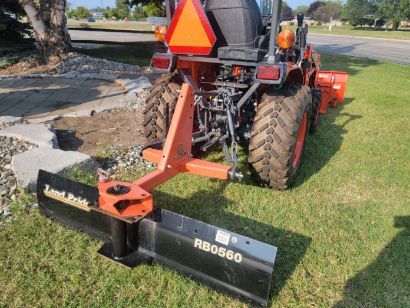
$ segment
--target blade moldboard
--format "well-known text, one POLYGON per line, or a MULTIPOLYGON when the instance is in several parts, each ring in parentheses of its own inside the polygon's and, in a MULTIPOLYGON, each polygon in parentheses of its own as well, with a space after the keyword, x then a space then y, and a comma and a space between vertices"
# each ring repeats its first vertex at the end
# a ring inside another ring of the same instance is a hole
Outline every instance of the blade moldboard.
POLYGON ((159 210, 155 218, 141 220, 139 227, 139 251, 154 258, 156 262, 172 268, 181 273, 221 291, 243 299, 249 299, 259 304, 266 305, 268 301, 272 274, 277 248, 250 238, 165 210, 159 210))
POLYGON ((91 209, 87 211, 50 197, 45 194, 46 185, 55 190, 68 194, 72 194, 76 197, 86 200, 91 204, 98 202, 98 189, 94 187, 74 181, 40 169, 38 176, 37 185, 37 195, 40 211, 43 215, 53 219, 69 227, 86 233, 98 240, 106 241, 110 241, 110 222, 109 217, 91 209))

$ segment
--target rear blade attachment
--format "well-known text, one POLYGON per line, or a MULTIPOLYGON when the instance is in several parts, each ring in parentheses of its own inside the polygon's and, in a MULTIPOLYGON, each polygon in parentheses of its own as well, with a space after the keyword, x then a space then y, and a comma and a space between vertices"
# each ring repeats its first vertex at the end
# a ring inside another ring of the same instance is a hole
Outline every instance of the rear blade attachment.
POLYGON ((157 263, 167 266, 191 278, 232 296, 250 300, 261 305, 267 305, 268 301, 272 274, 277 248, 250 238, 162 209, 157 211, 155 218, 141 220, 139 228, 139 251, 154 258, 157 263))
POLYGON ((38 174, 37 187, 37 195, 40 213, 58 222, 78 231, 84 232, 98 240, 106 241, 110 241, 110 217, 102 213, 95 210, 98 204, 99 193, 97 188, 85 184, 70 180, 55 174, 50 173, 41 169, 38 174))
POLYGON ((273 246, 163 209, 157 209, 143 220, 123 221, 98 210, 98 190, 94 187, 66 179, 60 176, 40 170, 38 178, 37 190, 40 212, 44 215, 53 219, 67 226, 84 232, 96 239, 106 242, 98 252, 104 256, 129 267, 133 267, 139 264, 154 261, 215 289, 243 300, 247 300, 267 306, 273 269, 277 248, 273 246))

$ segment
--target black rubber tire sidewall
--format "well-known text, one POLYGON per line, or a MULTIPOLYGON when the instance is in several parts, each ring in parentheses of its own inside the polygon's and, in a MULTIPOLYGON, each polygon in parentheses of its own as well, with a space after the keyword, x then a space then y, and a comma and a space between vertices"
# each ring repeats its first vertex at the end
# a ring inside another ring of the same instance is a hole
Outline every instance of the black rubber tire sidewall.
POLYGON ((249 155, 248 159, 253 179, 259 183, 275 189, 283 190, 289 188, 297 176, 302 159, 305 146, 303 146, 300 158, 297 164, 293 166, 293 157, 296 146, 297 135, 305 113, 307 113, 308 124, 305 139, 310 125, 312 102, 312 97, 309 87, 295 84, 285 86, 279 90, 270 90, 266 93, 263 96, 255 117, 249 147, 249 155))
POLYGON ((175 109, 178 98, 178 92, 181 88, 182 82, 178 74, 175 73, 171 74, 164 74, 158 79, 150 90, 150 94, 147 98, 143 113, 143 127, 144 129, 143 133, 148 142, 154 142, 163 139, 164 110, 168 110, 169 125, 172 119, 173 113, 175 109))

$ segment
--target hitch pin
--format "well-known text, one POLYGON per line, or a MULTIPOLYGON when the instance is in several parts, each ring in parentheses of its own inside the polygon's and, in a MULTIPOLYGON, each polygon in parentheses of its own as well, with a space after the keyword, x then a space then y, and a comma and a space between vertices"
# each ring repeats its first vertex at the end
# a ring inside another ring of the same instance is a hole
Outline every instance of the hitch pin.
POLYGON ((243 177, 243 173, 236 171, 236 169, 232 169, 234 170, 229 171, 229 176, 231 180, 235 180, 236 179, 240 182, 241 182, 244 176, 243 177))

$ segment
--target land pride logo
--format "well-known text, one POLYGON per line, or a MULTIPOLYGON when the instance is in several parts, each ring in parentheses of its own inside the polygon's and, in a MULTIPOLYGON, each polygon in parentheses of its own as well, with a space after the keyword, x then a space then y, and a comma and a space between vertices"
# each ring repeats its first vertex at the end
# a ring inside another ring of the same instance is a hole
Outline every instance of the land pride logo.
POLYGON ((91 210, 89 206, 90 206, 90 202, 87 199, 76 196, 74 194, 65 192, 66 191, 61 191, 51 188, 51 186, 47 184, 46 184, 44 189, 43 191, 44 195, 52 199, 63 202, 63 203, 74 206, 75 207, 88 212, 91 210))

